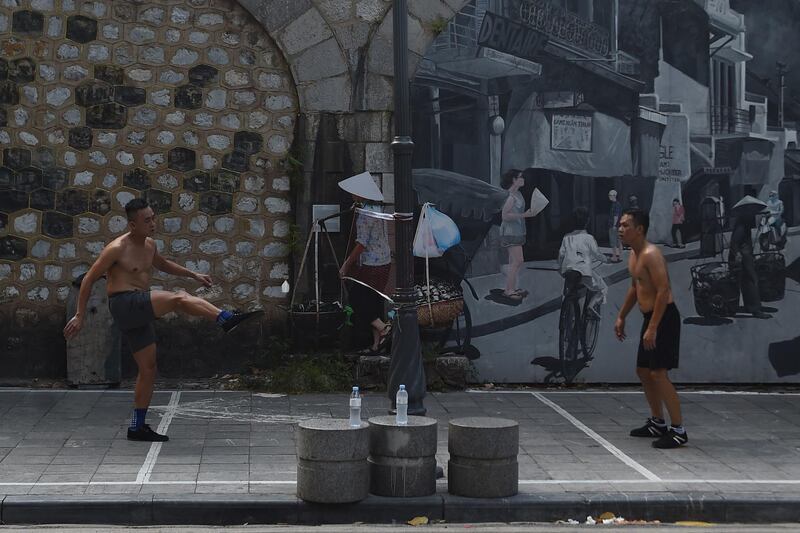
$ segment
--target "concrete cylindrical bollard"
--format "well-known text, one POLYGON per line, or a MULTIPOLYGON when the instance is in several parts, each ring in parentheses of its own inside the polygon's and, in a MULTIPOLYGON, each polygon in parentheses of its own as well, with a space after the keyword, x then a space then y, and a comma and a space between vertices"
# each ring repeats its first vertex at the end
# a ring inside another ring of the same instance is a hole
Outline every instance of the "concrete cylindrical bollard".
POLYGON ((437 421, 431 418, 418 416, 408 416, 408 425, 396 425, 395 416, 370 417, 370 455, 368 460, 370 467, 370 492, 375 495, 397 497, 416 497, 434 494, 436 490, 436 464, 435 455, 437 447, 437 421))
POLYGON ((350 427, 348 419, 311 419, 299 423, 296 442, 298 462, 297 469, 297 496, 303 500, 320 503, 345 503, 361 501, 369 494, 369 466, 367 462, 369 451, 369 424, 364 422, 358 428, 350 427))
POLYGON ((470 497, 493 498, 513 496, 518 492, 518 467, 517 458, 519 443, 519 427, 517 422, 512 420, 486 417, 470 417, 451 420, 449 424, 448 446, 450 457, 448 464, 448 489, 451 494, 470 497))

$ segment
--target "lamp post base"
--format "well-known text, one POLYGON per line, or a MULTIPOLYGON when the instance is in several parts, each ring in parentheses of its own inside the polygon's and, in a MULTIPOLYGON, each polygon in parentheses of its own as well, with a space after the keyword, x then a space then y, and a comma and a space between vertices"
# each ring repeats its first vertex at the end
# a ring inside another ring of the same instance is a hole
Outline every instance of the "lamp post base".
POLYGON ((393 328, 392 346, 387 393, 391 402, 390 414, 394 414, 395 410, 396 393, 401 384, 405 385, 409 398, 408 415, 424 416, 426 412, 423 402, 426 392, 426 378, 422 360, 420 339, 416 307, 402 307, 398 310, 396 322, 393 328))

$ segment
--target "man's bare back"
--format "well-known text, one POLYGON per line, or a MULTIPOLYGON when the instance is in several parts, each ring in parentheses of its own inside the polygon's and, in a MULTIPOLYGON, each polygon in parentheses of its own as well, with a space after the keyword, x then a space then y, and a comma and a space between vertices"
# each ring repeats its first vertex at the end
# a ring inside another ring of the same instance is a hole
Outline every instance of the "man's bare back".
MULTIPOLYGON (((653 273, 656 272, 662 275, 666 275, 667 265, 662 253, 657 247, 647 241, 644 247, 638 252, 631 250, 628 261, 629 272, 636 290, 637 302, 642 313, 649 313, 654 309, 657 293, 657 288, 653 281, 653 273)), ((671 289, 667 283, 668 297, 667 304, 672 303, 673 299, 671 289)))
POLYGON ((113 241, 108 245, 109 251, 113 252, 114 262, 107 270, 107 294, 112 294, 125 291, 136 290, 146 291, 150 289, 150 282, 156 249, 155 241, 151 238, 146 238, 143 244, 138 243, 133 240, 130 233, 126 233, 113 241))

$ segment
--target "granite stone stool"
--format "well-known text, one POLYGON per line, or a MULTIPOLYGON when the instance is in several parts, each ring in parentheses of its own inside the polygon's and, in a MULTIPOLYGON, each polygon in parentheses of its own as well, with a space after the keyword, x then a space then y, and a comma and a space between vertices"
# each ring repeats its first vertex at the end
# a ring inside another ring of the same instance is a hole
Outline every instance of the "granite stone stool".
POLYGON ((416 497, 434 494, 436 490, 436 462, 435 455, 437 448, 437 420, 420 416, 408 416, 408 425, 396 425, 395 416, 380 416, 369 419, 370 429, 370 455, 368 461, 370 468, 370 492, 375 495, 397 497, 416 497))
POLYGON ((369 424, 364 422, 358 427, 350 427, 348 419, 311 419, 299 423, 296 441, 298 462, 297 469, 297 497, 307 501, 321 503, 347 503, 359 501, 367 497, 369 490, 369 467, 367 460, 369 449, 369 424))
POLYGON ((519 427, 516 421, 505 419, 485 417, 469 417, 451 420, 449 424, 448 446, 450 457, 448 464, 448 490, 453 495, 481 498, 496 498, 512 496, 518 493, 518 465, 517 458, 519 443, 519 427))

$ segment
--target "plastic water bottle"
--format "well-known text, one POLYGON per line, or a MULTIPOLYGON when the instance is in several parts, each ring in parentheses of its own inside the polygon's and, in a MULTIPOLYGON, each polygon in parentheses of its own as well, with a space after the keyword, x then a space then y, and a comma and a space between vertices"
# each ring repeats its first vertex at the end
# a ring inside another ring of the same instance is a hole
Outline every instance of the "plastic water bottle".
POLYGON ((408 425, 408 416, 407 412, 408 408, 408 394, 404 385, 400 384, 396 397, 396 424, 401 425, 408 425))
POLYGON ((349 402, 350 411, 350 415, 349 422, 351 427, 361 427, 361 399, 359 393, 359 389, 356 385, 354 388, 353 386, 349 402))

